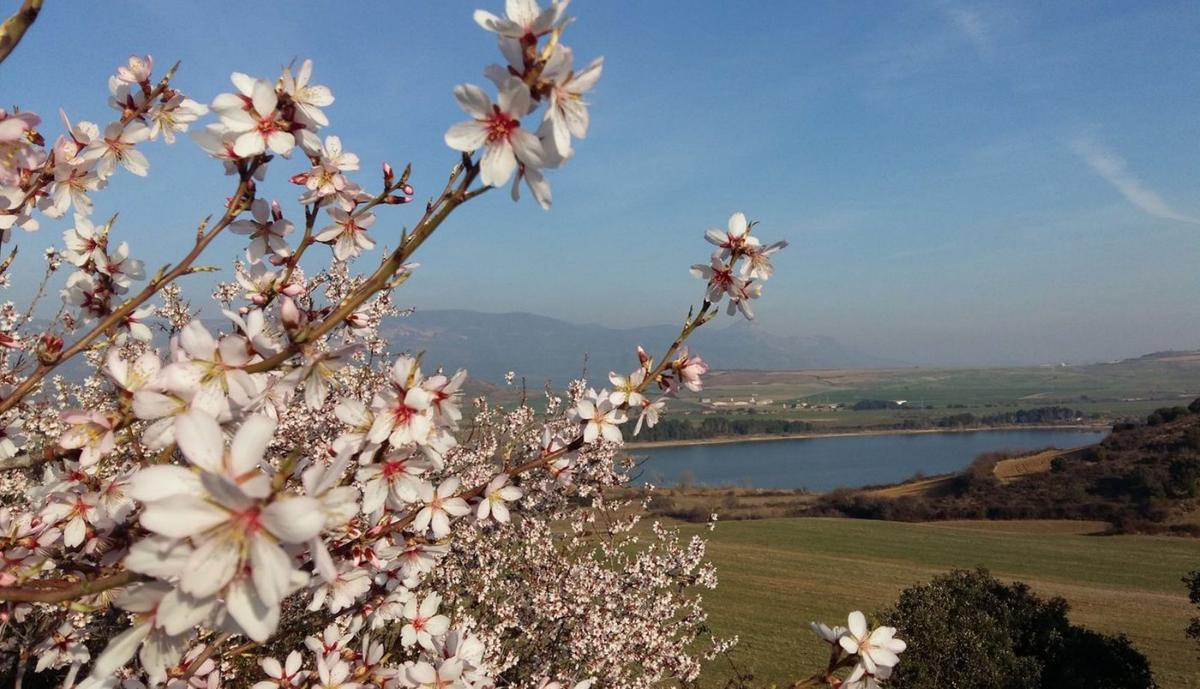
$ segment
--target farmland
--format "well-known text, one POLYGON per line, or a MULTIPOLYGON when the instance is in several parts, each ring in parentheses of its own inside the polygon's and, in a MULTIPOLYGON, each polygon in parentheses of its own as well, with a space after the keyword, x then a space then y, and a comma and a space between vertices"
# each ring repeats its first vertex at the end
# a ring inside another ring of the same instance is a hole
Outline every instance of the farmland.
POLYGON ((1001 412, 1056 405, 1111 418, 1142 416, 1154 408, 1186 403, 1200 394, 1200 353, 1163 353, 1118 362, 1077 366, 1053 365, 1031 367, 926 369, 919 368, 782 371, 713 371, 707 376, 703 392, 684 395, 676 409, 696 415, 705 412, 733 415, 748 414, 808 421, 818 429, 867 427, 898 424, 906 419, 931 418, 964 413, 984 416, 1001 412), (852 411, 844 408, 860 400, 905 400, 905 408, 852 411), (755 399, 756 406, 734 404, 755 399))
MULTIPOLYGON (((722 523, 709 537, 709 554, 721 577, 721 585, 707 596, 712 632, 719 636, 739 635, 741 640, 731 657, 744 671, 753 668, 758 683, 785 685, 823 661, 824 649, 808 629, 809 620, 836 622, 852 609, 877 610, 893 602, 901 589, 952 568, 984 566, 1003 579, 1025 581, 1041 596, 1064 596, 1071 604, 1071 621, 1105 632, 1124 632, 1151 660, 1161 687, 1200 687, 1194 659, 1199 649, 1182 634, 1191 612, 1180 577, 1200 565, 1200 540, 1144 536, 1095 536, 1105 525, 1085 522, 952 522, 917 524, 839 519, 769 519, 722 523)), ((721 686, 731 672, 728 660, 717 658, 708 669, 707 686, 721 686)), ((686 525, 684 531, 703 531, 702 527, 686 525)))

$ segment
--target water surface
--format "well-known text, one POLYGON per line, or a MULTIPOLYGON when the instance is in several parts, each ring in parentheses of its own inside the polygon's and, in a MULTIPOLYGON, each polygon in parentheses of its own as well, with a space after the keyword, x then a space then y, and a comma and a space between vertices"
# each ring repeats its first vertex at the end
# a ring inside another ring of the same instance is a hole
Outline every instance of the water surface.
POLYGON ((903 481, 919 472, 928 475, 953 472, 963 469, 982 453, 1000 450, 1033 450, 1051 446, 1066 449, 1092 444, 1104 438, 1107 432, 1057 429, 1031 429, 960 432, 826 437, 703 445, 643 448, 630 451, 637 456, 650 458, 641 467, 637 483, 651 482, 660 485, 676 485, 683 475, 700 485, 734 485, 764 488, 803 488, 820 491, 841 487, 854 487, 903 481))

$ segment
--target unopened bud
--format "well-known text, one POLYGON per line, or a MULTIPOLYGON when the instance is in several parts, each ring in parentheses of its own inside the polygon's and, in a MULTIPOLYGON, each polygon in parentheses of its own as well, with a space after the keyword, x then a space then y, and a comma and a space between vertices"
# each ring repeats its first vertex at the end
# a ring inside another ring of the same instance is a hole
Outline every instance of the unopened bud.
POLYGON ((302 294, 304 290, 300 284, 296 283, 290 283, 277 289, 279 293, 289 297, 296 297, 302 294))
POLYGON ((280 317, 283 324, 286 328, 291 329, 297 328, 301 325, 302 317, 300 310, 294 300, 289 297, 285 297, 281 300, 280 307, 280 317))
POLYGON ((392 205, 400 205, 409 203, 413 200, 411 196, 407 196, 389 195, 384 201, 385 204, 392 205))
POLYGON ((390 186, 394 178, 394 171, 391 165, 386 161, 382 163, 383 178, 385 186, 390 186))
POLYGON ((309 178, 309 173, 297 173, 289 178, 289 181, 294 184, 301 185, 306 185, 309 178))
POLYGON ((280 205, 277 200, 272 200, 271 205, 272 217, 274 221, 278 221, 283 218, 283 214, 280 205))

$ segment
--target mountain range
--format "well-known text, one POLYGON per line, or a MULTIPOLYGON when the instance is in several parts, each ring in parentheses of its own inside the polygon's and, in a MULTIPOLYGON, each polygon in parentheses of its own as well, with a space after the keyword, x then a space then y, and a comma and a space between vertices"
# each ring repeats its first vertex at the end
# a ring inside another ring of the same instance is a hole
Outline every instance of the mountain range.
MULTIPOLYGON (((464 310, 428 310, 385 321, 380 332, 390 340, 392 351, 423 351, 425 365, 467 369, 473 377, 499 382, 509 370, 533 385, 549 380, 561 384, 580 375, 586 366, 591 378, 605 375, 611 370, 626 372, 636 367, 635 347, 641 345, 653 356, 659 356, 678 334, 679 326, 659 325, 625 329, 578 324, 544 316, 520 312, 495 314, 464 310)), ((701 354, 713 369, 744 369, 872 368, 902 365, 855 350, 827 336, 784 336, 773 334, 752 322, 722 318, 696 331, 688 343, 693 352, 701 354)))

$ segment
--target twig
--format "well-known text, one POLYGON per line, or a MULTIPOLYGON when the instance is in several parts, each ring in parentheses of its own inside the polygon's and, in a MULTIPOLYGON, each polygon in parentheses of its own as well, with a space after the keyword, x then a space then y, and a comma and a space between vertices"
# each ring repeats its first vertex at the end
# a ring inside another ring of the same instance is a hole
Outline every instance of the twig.
POLYGON ((0 62, 4 61, 11 53, 22 39, 29 28, 36 20, 43 5, 43 0, 24 0, 19 10, 0 25, 0 62))

